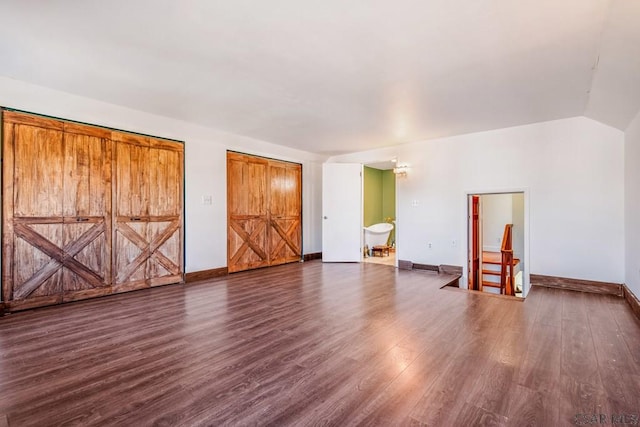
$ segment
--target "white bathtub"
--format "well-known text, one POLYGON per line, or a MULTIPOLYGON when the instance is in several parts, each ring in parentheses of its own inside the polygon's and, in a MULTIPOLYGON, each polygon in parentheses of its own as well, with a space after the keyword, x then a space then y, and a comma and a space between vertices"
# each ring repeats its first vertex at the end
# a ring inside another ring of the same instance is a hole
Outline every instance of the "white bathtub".
POLYGON ((372 225, 368 227, 364 227, 364 243, 370 250, 374 246, 382 245, 386 245, 390 234, 394 227, 392 223, 378 223, 372 225))

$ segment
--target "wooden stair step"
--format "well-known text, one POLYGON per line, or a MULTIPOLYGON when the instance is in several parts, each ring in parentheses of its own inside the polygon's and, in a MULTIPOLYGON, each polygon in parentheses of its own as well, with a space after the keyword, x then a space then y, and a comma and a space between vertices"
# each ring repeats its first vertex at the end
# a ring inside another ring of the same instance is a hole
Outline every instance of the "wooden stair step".
MULTIPOLYGON (((501 265, 501 253, 497 252, 483 251, 482 256, 482 263, 484 264, 501 265)), ((513 266, 515 266, 521 261, 517 258, 514 258, 513 261, 513 266)))
POLYGON ((489 287, 500 288, 500 283, 492 282, 482 281, 483 287, 485 286, 489 287))
POLYGON ((483 274, 490 275, 500 276, 501 274, 501 272, 500 271, 488 270, 484 270, 483 268, 482 272, 483 274))
MULTIPOLYGON (((484 260, 484 258, 482 262, 483 264, 500 265, 501 265, 501 261, 488 260, 484 260)), ((513 266, 516 266, 520 261, 519 259, 515 258, 513 260, 513 266)))

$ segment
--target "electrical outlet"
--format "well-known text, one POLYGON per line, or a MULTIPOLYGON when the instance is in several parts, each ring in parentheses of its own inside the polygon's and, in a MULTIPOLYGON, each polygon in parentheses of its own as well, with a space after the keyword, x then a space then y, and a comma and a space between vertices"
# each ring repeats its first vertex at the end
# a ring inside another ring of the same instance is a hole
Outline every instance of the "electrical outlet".
POLYGON ((212 205, 212 196, 210 195, 203 195, 202 198, 202 204, 205 205, 212 205))
POLYGON ((455 239, 453 240, 452 241, 452 247, 456 247, 457 243, 455 239))
POLYGON ((428 242, 428 248, 431 249, 432 247, 432 243, 430 242, 428 242))

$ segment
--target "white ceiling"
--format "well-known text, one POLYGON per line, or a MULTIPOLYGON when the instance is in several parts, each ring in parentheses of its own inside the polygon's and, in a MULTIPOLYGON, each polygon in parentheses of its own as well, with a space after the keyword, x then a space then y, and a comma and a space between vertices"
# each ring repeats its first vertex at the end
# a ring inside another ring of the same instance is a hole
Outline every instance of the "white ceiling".
POLYGON ((584 115, 624 130, 640 108, 640 0, 352 0, 229 0, 130 0, 124 1, 0 0, 0 75, 80 95, 321 154, 339 154, 407 142, 584 115))

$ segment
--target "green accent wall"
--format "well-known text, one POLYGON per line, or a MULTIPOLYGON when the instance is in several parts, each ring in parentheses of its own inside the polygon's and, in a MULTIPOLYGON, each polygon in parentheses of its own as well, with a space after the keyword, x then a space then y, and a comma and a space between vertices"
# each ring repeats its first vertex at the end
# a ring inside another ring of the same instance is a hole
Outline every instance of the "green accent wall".
POLYGON ((382 171, 377 169, 371 168, 364 166, 364 187, 363 210, 364 215, 363 222, 365 227, 378 223, 383 222, 382 209, 382 203, 383 199, 382 190, 382 171))
MULTIPOLYGON (((395 190, 395 176, 392 170, 380 170, 364 166, 364 186, 363 209, 364 216, 363 221, 365 227, 374 224, 384 222, 389 218, 395 221, 395 207, 396 203, 395 190)), ((390 235, 389 244, 395 241, 395 228, 390 235)))
POLYGON ((385 170, 381 172, 382 198, 382 213, 383 221, 388 218, 391 218, 395 220, 395 207, 396 203, 395 190, 395 175, 392 170, 385 170))

